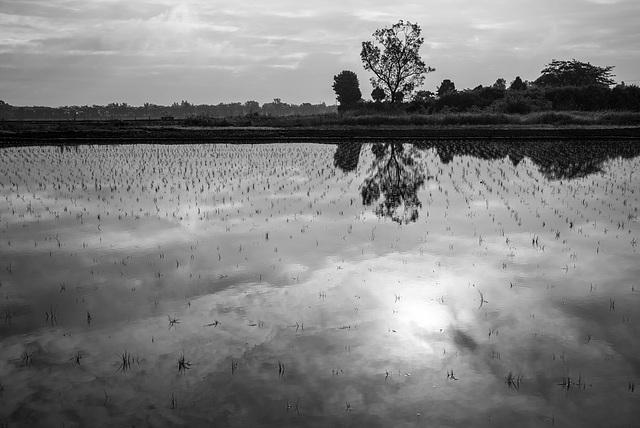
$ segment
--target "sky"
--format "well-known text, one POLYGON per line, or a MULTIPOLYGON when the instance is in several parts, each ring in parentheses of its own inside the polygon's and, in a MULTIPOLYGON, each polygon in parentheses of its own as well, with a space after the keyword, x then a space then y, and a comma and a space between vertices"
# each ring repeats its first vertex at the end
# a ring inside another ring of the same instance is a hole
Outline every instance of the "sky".
POLYGON ((166 105, 184 100, 197 104, 257 101, 262 104, 278 98, 287 103, 336 104, 332 78, 344 69, 357 73, 364 99, 371 99, 370 73, 364 70, 360 58, 361 42, 373 39, 372 32, 402 20, 419 23, 425 42, 420 52, 424 62, 437 70, 427 75, 422 89, 434 91, 445 78, 453 81, 458 89, 489 85, 502 77, 509 83, 518 75, 524 80, 536 80, 544 66, 554 59, 584 61, 599 66, 613 65, 616 83, 640 84, 640 0, 407 0, 400 2, 373 0, 182 0, 1 0, 0 5, 0 100, 13 105, 102 105, 114 102, 136 105, 147 103, 166 105))

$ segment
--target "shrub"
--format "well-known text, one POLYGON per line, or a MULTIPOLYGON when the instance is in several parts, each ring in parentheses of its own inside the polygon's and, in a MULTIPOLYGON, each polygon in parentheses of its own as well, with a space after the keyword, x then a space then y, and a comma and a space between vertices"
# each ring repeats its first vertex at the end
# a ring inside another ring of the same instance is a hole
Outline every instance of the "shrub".
POLYGON ((509 114, 519 114, 521 115, 550 109, 550 102, 544 99, 540 92, 532 91, 507 91, 504 98, 494 101, 490 108, 494 111, 509 114))

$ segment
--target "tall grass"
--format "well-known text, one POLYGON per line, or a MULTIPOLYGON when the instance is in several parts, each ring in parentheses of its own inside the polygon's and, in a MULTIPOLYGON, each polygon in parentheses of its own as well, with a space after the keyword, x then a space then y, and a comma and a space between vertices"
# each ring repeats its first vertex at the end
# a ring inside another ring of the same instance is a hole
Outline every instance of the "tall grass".
POLYGON ((640 126, 640 112, 624 112, 614 111, 592 112, 562 111, 546 111, 526 114, 525 115, 490 112, 443 113, 435 114, 410 114, 406 113, 390 114, 360 114, 356 112, 347 112, 341 115, 333 114, 310 116, 287 116, 283 117, 257 116, 225 119, 227 126, 259 126, 284 127, 378 126, 496 126, 500 125, 523 126, 529 125, 580 126, 640 126))
POLYGON ((640 112, 622 111, 585 112, 579 111, 544 111, 525 114, 513 114, 493 111, 455 112, 428 114, 392 112, 349 111, 342 114, 332 113, 319 115, 299 116, 278 116, 254 115, 227 117, 194 116, 169 122, 147 123, 125 122, 115 124, 111 122, 97 123, 70 122, 58 123, 28 123, 12 122, 0 123, 0 137, 14 134, 35 132, 56 133, 73 133, 79 136, 132 130, 137 132, 152 129, 158 129, 178 131, 184 126, 194 126, 206 128, 224 127, 229 128, 308 128, 365 127, 370 128, 383 127, 476 127, 577 126, 581 127, 600 126, 604 127, 631 126, 640 126, 640 112))
POLYGON ((342 114, 333 113, 320 115, 300 116, 277 116, 253 115, 221 118, 202 116, 192 116, 175 123, 187 126, 220 127, 320 127, 345 126, 485 126, 508 125, 551 125, 562 126, 567 125, 590 126, 627 126, 640 125, 640 112, 604 111, 600 112, 560 111, 547 111, 524 114, 513 114, 486 111, 472 112, 424 114, 398 112, 390 113, 379 113, 367 111, 349 111, 342 114))

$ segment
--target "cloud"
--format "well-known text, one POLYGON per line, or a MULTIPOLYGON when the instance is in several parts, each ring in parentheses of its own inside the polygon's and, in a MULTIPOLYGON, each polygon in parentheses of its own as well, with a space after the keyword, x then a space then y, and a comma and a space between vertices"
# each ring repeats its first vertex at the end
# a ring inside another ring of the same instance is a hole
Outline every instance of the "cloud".
MULTIPOLYGON (((391 25, 401 19, 420 23, 425 39, 422 54, 426 62, 438 70, 428 76, 425 89, 434 89, 443 78, 452 78, 460 89, 493 82, 497 77, 535 79, 540 69, 553 58, 574 58, 598 64, 616 65, 618 57, 622 63, 616 70, 620 80, 637 79, 639 31, 633 17, 640 15, 640 3, 632 1, 578 0, 534 2, 493 0, 480 4, 468 0, 432 1, 427 8, 422 2, 411 1, 395 4, 379 1, 327 1, 309 4, 285 0, 267 2, 255 0, 236 2, 225 0, 151 0, 131 2, 120 0, 7 0, 0 5, 0 53, 3 57, 3 80, 0 84, 0 98, 14 104, 31 103, 56 105, 69 103, 72 98, 81 97, 68 86, 55 89, 51 85, 63 85, 67 78, 90 82, 93 74, 102 89, 100 100, 84 98, 84 103, 100 102, 117 92, 117 86, 127 86, 128 103, 139 104, 153 94, 163 78, 169 87, 171 79, 187 70, 190 76, 199 77, 216 68, 215 77, 225 82, 218 92, 219 99, 200 99, 199 102, 240 101, 247 79, 283 89, 277 96, 288 102, 301 102, 320 99, 331 103, 334 97, 326 82, 342 69, 350 69, 359 74, 363 93, 371 92, 359 56, 362 41, 371 39, 374 29, 391 25), (303 91, 286 87, 292 77, 290 71, 314 79, 307 82, 303 91), (137 82, 133 88, 126 81, 149 73, 157 77, 157 83, 137 82), (29 85, 19 86, 26 73, 33 78, 29 85), (90 64, 101 58, 98 71, 90 64)), ((180 99, 202 96, 201 84, 184 85, 180 99)), ((84 87, 87 98, 101 92, 94 88, 84 87)), ((153 102, 168 103, 169 90, 153 102)))

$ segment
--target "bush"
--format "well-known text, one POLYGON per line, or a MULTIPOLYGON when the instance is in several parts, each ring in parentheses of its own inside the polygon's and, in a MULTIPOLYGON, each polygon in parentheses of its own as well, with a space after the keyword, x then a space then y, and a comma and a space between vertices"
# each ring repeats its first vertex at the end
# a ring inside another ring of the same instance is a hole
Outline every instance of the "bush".
POLYGON ((472 90, 467 90, 456 92, 449 92, 444 94, 436 100, 433 110, 435 112, 448 112, 453 111, 455 112, 476 111, 485 109, 497 100, 502 99, 505 95, 505 90, 493 87, 484 87, 480 86, 472 90))
POLYGON ((622 84, 615 87, 611 90, 611 95, 609 100, 611 109, 619 110, 640 111, 640 87, 633 85, 624 85, 622 84))
POLYGON ((497 100, 490 106, 493 111, 509 114, 518 114, 522 115, 540 111, 549 110, 551 106, 551 103, 544 99, 542 93, 535 91, 507 91, 504 98, 497 100))
POLYGON ((560 125, 585 125, 594 123, 595 119, 593 116, 581 115, 577 113, 550 111, 546 111, 530 115, 525 118, 525 124, 537 124, 560 125))
POLYGON ((607 86, 599 85, 591 85, 587 86, 573 86, 551 87, 544 90, 544 96, 551 104, 552 110, 569 110, 596 111, 606 109, 609 105, 609 100, 611 95, 611 91, 607 86))

